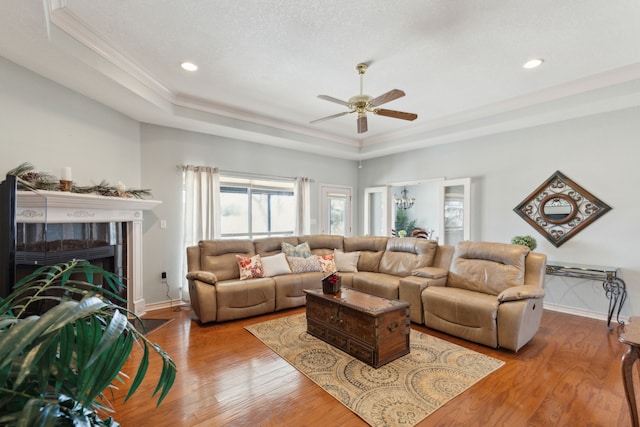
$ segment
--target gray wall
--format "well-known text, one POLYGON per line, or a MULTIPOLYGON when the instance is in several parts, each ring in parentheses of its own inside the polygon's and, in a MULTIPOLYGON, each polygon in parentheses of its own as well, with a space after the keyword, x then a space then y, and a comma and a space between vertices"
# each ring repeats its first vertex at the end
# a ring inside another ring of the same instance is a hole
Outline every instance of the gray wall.
MULTIPOLYGON (((61 167, 72 166, 74 181, 81 185, 93 185, 105 180, 114 185, 120 181, 130 188, 151 188, 154 199, 164 202, 151 212, 145 212, 144 229, 144 297, 147 305, 180 298, 182 252, 180 239, 182 175, 177 166, 186 163, 215 166, 225 170, 257 174, 293 177, 302 176, 312 178, 311 199, 312 220, 318 221, 319 183, 349 186, 357 190, 357 162, 337 159, 158 126, 142 124, 35 74, 0 57, 0 128, 2 133, 0 171, 2 175, 24 162, 32 163, 37 170, 60 176, 61 167), (169 290, 160 280, 162 270, 168 273, 169 290), (160 219, 167 220, 167 229, 160 229, 160 219)), ((311 233, 317 232, 317 225, 312 225, 311 233)), ((354 200, 354 210, 359 207, 354 200)))
MULTIPOLYGON (((351 186, 354 193, 357 189, 357 163, 349 160, 341 160, 279 148, 153 125, 141 125, 142 169, 144 187, 153 188, 154 198, 164 202, 151 213, 149 221, 145 220, 144 266, 145 270, 145 296, 147 303, 166 300, 166 288, 160 284, 160 271, 167 271, 171 288, 170 297, 174 299, 179 297, 180 266, 184 255, 181 242, 182 207, 181 203, 182 173, 177 166, 184 164, 205 165, 218 167, 222 170, 264 175, 291 177, 300 176, 312 178, 311 191, 311 219, 317 223, 311 226, 311 233, 318 233, 319 184, 329 184, 351 186), (167 229, 160 229, 159 220, 167 220, 167 229)), ((356 202, 354 209, 359 208, 356 202)))
MULTIPOLYGON (((113 184, 121 181, 129 187, 148 187, 162 204, 144 218, 144 295, 148 305, 167 301, 167 289, 159 281, 160 271, 168 271, 170 285, 169 298, 178 299, 182 256, 180 239, 181 209, 181 174, 176 166, 185 163, 206 164, 226 170, 283 176, 306 176, 315 179, 312 189, 312 215, 317 221, 318 187, 321 183, 352 186, 354 190, 354 227, 361 234, 361 201, 364 188, 389 183, 443 177, 452 178, 472 177, 472 239, 507 242, 515 234, 531 234, 538 239, 538 251, 545 253, 553 260, 619 266, 629 288, 629 296, 622 315, 637 313, 640 308, 640 262, 634 240, 640 233, 640 225, 636 219, 640 203, 636 198, 635 184, 640 182, 640 169, 637 164, 640 153, 637 137, 640 133, 639 108, 588 117, 365 161, 361 170, 353 161, 341 160, 152 125, 143 125, 93 101, 0 58, 0 127, 2 131, 0 169, 3 173, 25 161, 33 163, 37 169, 58 175, 63 166, 72 166, 75 181, 86 186, 104 179, 113 184), (556 249, 511 210, 557 169, 611 206, 612 210, 561 247, 556 249), (168 221, 166 230, 159 227, 160 219, 168 221)), ((597 317, 605 313, 607 303, 599 283, 554 279, 548 280, 546 303, 568 311, 597 317)))
MULTIPOLYGON (((472 177, 472 240, 507 242, 515 235, 531 234, 539 241, 537 251, 547 254, 550 260, 620 267, 630 295, 623 309, 623 316, 640 312, 640 263, 635 240, 640 234, 640 223, 637 219, 640 203, 637 186, 640 181, 639 159, 640 109, 634 108, 506 133, 364 161, 360 176, 361 189, 393 182, 442 177, 450 179, 472 177), (556 171, 560 171, 613 208, 559 248, 553 246, 515 213, 512 209, 556 171)), ((607 302, 600 283, 548 276, 545 304, 578 314, 601 316, 607 311, 607 302)))
POLYGON ((38 171, 45 171, 59 177, 64 166, 72 166, 73 180, 82 185, 93 185, 105 180, 114 185, 119 181, 130 187, 139 187, 141 182, 140 167, 140 127, 138 122, 22 68, 0 57, 0 141, 2 152, 0 159, 0 173, 3 179, 6 172, 25 162, 33 164, 38 171))

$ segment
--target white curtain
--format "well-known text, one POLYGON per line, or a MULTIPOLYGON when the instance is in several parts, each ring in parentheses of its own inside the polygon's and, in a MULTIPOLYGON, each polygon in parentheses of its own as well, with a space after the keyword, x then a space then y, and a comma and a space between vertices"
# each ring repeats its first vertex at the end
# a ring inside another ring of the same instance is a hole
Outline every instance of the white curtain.
POLYGON ((303 177, 296 177, 295 180, 296 214, 296 224, 295 231, 296 235, 303 235, 310 234, 310 185, 311 179, 303 177))
POLYGON ((182 165, 184 198, 183 203, 184 208, 183 235, 182 299, 189 302, 188 283, 185 277, 188 271, 186 252, 186 247, 197 245, 200 240, 208 240, 216 238, 220 231, 219 200, 220 185, 219 172, 217 168, 202 166, 182 165))

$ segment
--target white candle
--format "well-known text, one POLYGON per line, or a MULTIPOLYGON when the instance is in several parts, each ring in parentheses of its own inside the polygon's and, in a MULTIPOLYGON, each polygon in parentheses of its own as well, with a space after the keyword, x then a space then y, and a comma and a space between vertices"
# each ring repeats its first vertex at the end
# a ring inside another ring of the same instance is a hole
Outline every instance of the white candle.
POLYGON ((72 176, 71 167, 67 166, 63 168, 62 167, 61 180, 66 181, 72 181, 72 176))

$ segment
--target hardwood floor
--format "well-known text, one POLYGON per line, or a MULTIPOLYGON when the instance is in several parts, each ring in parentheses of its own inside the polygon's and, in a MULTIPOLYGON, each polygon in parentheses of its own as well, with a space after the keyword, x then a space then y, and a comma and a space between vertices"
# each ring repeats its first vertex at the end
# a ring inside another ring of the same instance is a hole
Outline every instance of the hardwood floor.
MULTIPOLYGON (((364 422, 243 329, 245 325, 305 311, 300 308, 248 319, 200 326, 189 309, 155 311, 146 317, 176 319, 151 333, 147 336, 169 353, 178 367, 178 375, 174 386, 160 406, 156 408, 156 399, 151 397, 160 368, 159 358, 152 357, 148 377, 133 397, 123 405, 122 400, 127 386, 115 393, 112 402, 116 411, 113 416, 123 427, 134 426, 367 426, 364 422)), ((620 360, 627 347, 618 341, 616 331, 608 332, 604 322, 545 310, 541 327, 535 338, 516 354, 510 351, 492 349, 465 341, 413 324, 414 328, 507 362, 497 372, 485 378, 426 418, 419 426, 627 426, 631 424, 622 384, 620 360)), ((133 377, 141 352, 134 350, 134 355, 122 370, 133 377)), ((634 380, 638 380, 638 373, 634 371, 634 380)))

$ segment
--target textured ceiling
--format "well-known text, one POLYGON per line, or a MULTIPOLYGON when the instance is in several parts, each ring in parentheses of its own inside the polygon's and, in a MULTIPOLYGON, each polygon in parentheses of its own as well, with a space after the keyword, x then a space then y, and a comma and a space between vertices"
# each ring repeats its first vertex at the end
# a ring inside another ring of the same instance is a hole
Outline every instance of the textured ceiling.
POLYGON ((319 153, 361 159, 595 113, 640 105, 640 1, 566 0, 484 0, 326 1, 196 0, 149 0, 125 1, 48 0, 44 2, 7 0, 0 2, 0 54, 6 58, 103 103, 138 120, 319 153), (364 78, 364 92, 374 97, 394 88, 405 90, 406 96, 384 105, 385 108, 419 114, 414 122, 369 115, 369 132, 357 135, 355 113, 313 125, 309 121, 347 110, 341 105, 318 99, 319 93, 346 100, 360 91, 356 66, 360 61, 371 64, 364 78), (521 64, 533 57, 545 58, 544 66, 525 71, 521 64), (182 71, 178 64, 186 59, 201 66, 195 74, 182 71))

